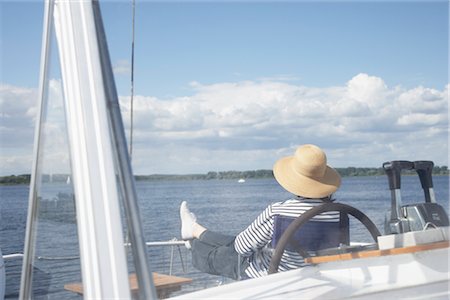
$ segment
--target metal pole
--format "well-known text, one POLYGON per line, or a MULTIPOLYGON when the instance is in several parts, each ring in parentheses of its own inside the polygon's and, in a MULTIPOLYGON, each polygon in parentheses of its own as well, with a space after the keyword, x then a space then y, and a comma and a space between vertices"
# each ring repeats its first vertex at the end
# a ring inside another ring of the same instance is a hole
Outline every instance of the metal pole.
POLYGON ((145 244, 145 240, 141 224, 134 179, 129 157, 123 123, 113 74, 102 21, 100 9, 98 2, 94 1, 93 3, 97 34, 99 41, 99 48, 103 75, 105 79, 105 91, 108 101, 108 111, 112 133, 116 158, 118 166, 119 178, 123 195, 123 200, 125 212, 127 219, 132 250, 139 288, 139 297, 142 299, 157 299, 156 292, 147 259, 147 254, 145 244))

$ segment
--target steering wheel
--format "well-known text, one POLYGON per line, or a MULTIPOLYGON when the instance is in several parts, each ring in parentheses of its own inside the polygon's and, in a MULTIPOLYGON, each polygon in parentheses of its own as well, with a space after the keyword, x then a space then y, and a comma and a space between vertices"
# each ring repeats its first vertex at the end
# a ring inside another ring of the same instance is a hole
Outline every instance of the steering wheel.
MULTIPOLYGON (((354 217, 364 225, 372 236, 376 243, 377 237, 381 235, 375 224, 363 213, 359 210, 349 205, 338 203, 326 203, 312 208, 295 219, 287 228, 281 237, 273 254, 271 260, 268 272, 270 274, 278 272, 278 268, 281 260, 282 255, 288 243, 296 231, 307 222, 317 215, 326 212, 333 211, 345 213, 354 217)), ((300 250, 300 253, 305 252, 300 250)))

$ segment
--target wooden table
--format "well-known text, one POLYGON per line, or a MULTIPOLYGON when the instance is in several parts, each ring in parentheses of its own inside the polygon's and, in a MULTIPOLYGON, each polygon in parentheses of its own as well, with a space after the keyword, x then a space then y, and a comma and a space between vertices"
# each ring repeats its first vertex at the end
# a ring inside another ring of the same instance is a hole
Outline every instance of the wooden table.
MULTIPOLYGON (((153 273, 153 280, 157 293, 159 299, 167 298, 172 292, 180 290, 182 285, 192 282, 192 279, 188 278, 181 277, 156 273, 153 273)), ((83 296, 83 287, 82 283, 72 283, 64 285, 64 289, 78 294, 83 296)), ((135 273, 129 275, 129 279, 130 287, 132 294, 137 294, 138 290, 138 285, 137 278, 135 273)))

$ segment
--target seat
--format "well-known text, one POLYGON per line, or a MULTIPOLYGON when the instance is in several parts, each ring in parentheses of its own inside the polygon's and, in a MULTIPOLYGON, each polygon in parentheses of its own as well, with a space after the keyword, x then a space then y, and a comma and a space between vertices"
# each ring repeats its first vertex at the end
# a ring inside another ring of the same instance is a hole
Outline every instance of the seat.
MULTIPOLYGON (((311 251, 317 251, 325 249, 338 247, 343 244, 345 245, 349 245, 349 219, 347 213, 340 213, 340 218, 339 222, 331 222, 315 221, 311 220, 304 224, 300 229, 296 231, 286 247, 286 250, 298 252, 302 250, 311 251)), ((275 249, 281 237, 287 228, 296 218, 282 215, 276 215, 274 218, 274 231, 271 245, 273 249, 275 249)))

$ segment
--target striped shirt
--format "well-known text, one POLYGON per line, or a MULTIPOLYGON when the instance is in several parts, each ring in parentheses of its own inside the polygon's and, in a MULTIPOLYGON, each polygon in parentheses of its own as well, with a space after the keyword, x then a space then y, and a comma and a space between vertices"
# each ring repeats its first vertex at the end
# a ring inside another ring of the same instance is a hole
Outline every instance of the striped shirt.
MULTIPOLYGON (((267 275, 273 250, 270 246, 274 229, 274 216, 279 215, 297 217, 312 208, 318 205, 323 204, 323 200, 295 198, 281 202, 277 202, 270 205, 243 231, 237 235, 234 245, 236 250, 239 254, 248 258, 249 266, 245 271, 246 275, 252 278, 259 277, 267 275)), ((282 256, 279 268, 280 272, 305 266, 304 260, 297 252, 285 251, 282 256)), ((326 212, 312 218, 313 221, 328 222, 339 222, 339 212, 326 212)))

